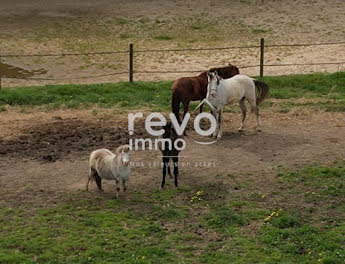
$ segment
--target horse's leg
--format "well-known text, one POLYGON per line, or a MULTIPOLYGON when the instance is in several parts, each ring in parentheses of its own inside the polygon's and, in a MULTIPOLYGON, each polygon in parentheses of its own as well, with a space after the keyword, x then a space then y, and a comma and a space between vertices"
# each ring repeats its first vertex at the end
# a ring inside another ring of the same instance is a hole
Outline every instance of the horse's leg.
POLYGON ((243 128, 245 124, 246 114, 247 108, 246 110, 245 100, 244 96, 239 102, 240 107, 242 111, 242 120, 240 126, 238 130, 239 132, 243 132, 243 128))
POLYGON ((189 102, 183 102, 183 107, 184 109, 183 120, 185 116, 188 112, 189 108, 189 102))
POLYGON ((172 158, 173 160, 174 170, 174 174, 175 180, 174 178, 175 187, 178 187, 178 172, 179 174, 178 169, 178 158, 177 156, 172 158))
MULTIPOLYGON (((188 112, 189 108, 189 101, 187 102, 183 102, 183 106, 184 110, 183 119, 183 121, 185 116, 188 112)), ((186 137, 187 135, 186 130, 185 129, 184 134, 186 137)), ((181 121, 180 125, 182 123, 181 121)))
POLYGON ((166 170, 167 170, 166 166, 167 168, 167 163, 169 162, 169 158, 167 157, 163 157, 163 166, 162 175, 162 179, 161 188, 164 188, 165 182, 166 170))
POLYGON ((213 111, 215 112, 216 124, 216 128, 213 134, 213 137, 216 137, 218 132, 219 122, 219 112, 217 111, 213 111))
MULTIPOLYGON (((216 119, 216 123, 217 121, 217 112, 211 109, 210 112, 214 117, 216 119)), ((216 131, 215 129, 215 132, 211 135, 209 136, 210 138, 215 137, 216 131)), ((215 124, 217 125, 217 123, 215 124)), ((217 130, 217 127, 216 128, 217 130)))
POLYGON ((217 137, 217 139, 220 139, 222 135, 223 121, 222 114, 223 116, 223 107, 219 112, 219 119, 218 124, 219 122, 219 127, 217 137))
MULTIPOLYGON (((203 111, 203 103, 200 107, 200 113, 204 112, 203 111)), ((199 103, 201 103, 203 99, 199 101, 201 102, 199 103)))
POLYGON ((259 110, 257 104, 256 106, 256 102, 255 99, 249 100, 247 99, 250 104, 252 108, 252 111, 255 113, 257 121, 257 126, 256 131, 261 131, 260 124, 259 110))
POLYGON ((255 112, 257 120, 257 126, 256 131, 260 131, 259 132, 261 131, 260 124, 260 119, 258 106, 255 106, 253 109, 254 113, 255 112))

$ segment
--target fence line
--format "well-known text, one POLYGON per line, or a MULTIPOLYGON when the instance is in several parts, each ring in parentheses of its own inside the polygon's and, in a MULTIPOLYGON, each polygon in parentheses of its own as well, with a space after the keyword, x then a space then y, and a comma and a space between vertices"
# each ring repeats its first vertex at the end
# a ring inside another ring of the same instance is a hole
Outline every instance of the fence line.
POLYGON ((330 65, 336 65, 345 64, 345 61, 335 62, 305 63, 296 63, 274 64, 264 64, 264 51, 265 47, 292 47, 311 46, 334 45, 338 45, 345 44, 345 41, 341 42, 313 43, 282 44, 277 44, 265 45, 264 39, 262 38, 259 45, 239 46, 222 47, 200 48, 170 49, 158 49, 134 50, 133 44, 129 44, 129 50, 107 51, 83 53, 72 53, 50 54, 10 54, 4 55, 0 53, 0 63, 2 58, 21 57, 53 57, 76 56, 90 56, 95 55, 118 54, 129 54, 129 67, 128 71, 118 72, 107 74, 88 76, 57 78, 39 78, 11 77, 3 76, 0 70, 0 91, 1 89, 1 79, 13 79, 45 81, 44 80, 50 81, 59 80, 72 80, 96 78, 119 75, 125 74, 129 74, 129 81, 133 82, 134 73, 139 74, 149 74, 188 73, 196 73, 205 71, 205 69, 201 70, 191 70, 169 71, 134 71, 134 53, 166 52, 196 51, 219 50, 241 49, 260 48, 260 64, 254 65, 246 65, 238 66, 240 69, 260 67, 260 76, 263 76, 264 67, 273 67, 296 66, 330 65))
POLYGON ((116 51, 104 51, 98 52, 80 53, 69 53, 51 54, 9 54, 3 55, 4 58, 9 57, 55 57, 74 56, 83 56, 102 55, 111 54, 128 53, 128 51, 124 50, 120 50, 116 51))
MULTIPOLYGON (((4 79, 9 79, 30 80, 52 80, 50 81, 57 80, 73 80, 84 79, 95 78, 111 76, 120 75, 130 73, 127 71, 123 71, 125 72, 120 72, 108 74, 99 75, 87 76, 74 77, 60 78, 39 78, 11 77, 1 77, 4 79)), ((345 60, 341 62, 332 62, 310 63, 298 63, 292 64, 294 63, 288 64, 265 64, 262 66, 268 67, 275 67, 298 66, 307 66, 330 65, 338 65, 345 64, 345 60)), ((169 71, 133 71, 133 73, 140 74, 160 74, 183 73, 200 73, 204 71, 205 71, 205 69, 202 69, 198 70, 191 70, 169 71)), ((252 68, 259 67, 262 65, 258 64, 256 65, 252 65, 236 66, 240 69, 252 68)))
POLYGON ((128 74, 128 72, 116 72, 118 73, 105 74, 101 75, 87 76, 74 77, 58 78, 36 78, 14 77, 1 77, 7 79, 12 79, 29 80, 73 80, 84 79, 95 78, 111 76, 124 74, 128 74))
MULTIPOLYGON (((327 62, 315 63, 287 64, 265 64, 262 66, 269 67, 277 67, 282 66, 280 67, 289 66, 307 66, 326 65, 336 65, 345 64, 345 61, 341 62, 327 62)), ((156 74, 160 73, 164 74, 164 73, 168 74, 169 73, 193 73, 202 72, 206 70, 204 69, 200 70, 192 70, 172 71, 134 71, 134 73, 141 74, 148 74, 152 73, 156 74)), ((259 67, 262 65, 258 64, 257 65, 237 66, 240 69, 250 68, 259 67)))
POLYGON ((291 47, 308 46, 315 46, 332 45, 338 45, 345 44, 345 40, 344 42, 336 42, 320 43, 308 43, 292 44, 277 44, 265 45, 265 47, 291 47))
MULTIPOLYGON (((84 56, 101 55, 112 54, 125 53, 129 53, 129 50, 120 50, 116 51, 102 51, 98 52, 76 53, 71 53, 49 54, 8 54, 2 55, 3 58, 10 57, 52 57, 75 56, 84 56)), ((218 47, 198 48, 164 49, 143 49, 135 50, 136 53, 157 52, 172 52, 195 51, 219 50, 239 49, 261 48, 261 45, 260 45, 251 45, 247 46, 240 46, 218 47)), ((345 44, 345 40, 344 42, 336 42, 314 43, 307 43, 285 44, 275 44, 265 45, 265 47, 289 47, 312 46, 335 45, 345 44)))

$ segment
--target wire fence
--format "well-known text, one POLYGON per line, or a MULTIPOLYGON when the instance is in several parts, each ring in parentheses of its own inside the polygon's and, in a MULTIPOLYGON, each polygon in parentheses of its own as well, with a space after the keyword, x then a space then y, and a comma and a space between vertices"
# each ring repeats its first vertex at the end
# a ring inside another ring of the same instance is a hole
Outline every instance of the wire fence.
MULTIPOLYGON (((41 54, 0 54, 0 63, 13 59, 29 58, 37 60, 44 58, 49 58, 52 60, 51 64, 57 64, 57 60, 73 57, 82 56, 82 57, 101 56, 100 61, 107 56, 122 56, 121 70, 117 71, 113 70, 109 72, 101 74, 90 74, 82 76, 70 76, 71 70, 68 70, 69 76, 67 77, 46 76, 48 74, 40 74, 45 76, 37 77, 35 73, 24 74, 19 70, 19 74, 9 75, 0 66, 0 90, 2 79, 32 81, 60 81, 83 80, 117 76, 124 76, 128 75, 128 80, 133 82, 135 75, 151 74, 180 74, 197 73, 205 71, 208 67, 201 69, 161 69, 162 67, 158 67, 158 69, 140 70, 144 67, 140 65, 135 68, 135 61, 141 61, 141 56, 148 54, 164 54, 194 52, 204 52, 209 51, 220 52, 238 50, 254 50, 260 58, 256 58, 259 63, 253 64, 240 64, 235 63, 239 69, 244 69, 259 68, 259 75, 263 77, 265 68, 270 67, 312 66, 318 66, 337 65, 337 71, 340 71, 341 65, 345 65, 345 50, 342 46, 342 57, 332 58, 332 61, 315 61, 308 63, 302 63, 298 62, 294 63, 289 62, 269 63, 265 63, 265 52, 270 48, 297 48, 304 47, 325 46, 344 45, 345 41, 341 42, 311 43, 281 44, 272 44, 266 45, 264 39, 261 38, 260 45, 235 46, 221 47, 197 48, 165 49, 139 49, 135 50, 133 44, 130 45, 128 50, 107 51, 78 53, 63 53, 41 54)), ((73 70, 80 72, 84 65, 80 65, 78 69, 73 70)), ((64 65, 65 61, 59 64, 64 65)), ((160 62, 161 66, 165 62, 160 62)), ((179 67, 179 62, 176 66, 179 67)), ((157 62, 156 69, 158 64, 157 62)))

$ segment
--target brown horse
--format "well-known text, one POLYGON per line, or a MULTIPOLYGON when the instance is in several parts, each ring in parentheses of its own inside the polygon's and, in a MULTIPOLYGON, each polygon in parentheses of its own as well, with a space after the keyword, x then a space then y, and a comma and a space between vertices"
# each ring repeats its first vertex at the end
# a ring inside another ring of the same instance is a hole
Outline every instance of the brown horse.
MULTIPOLYGON (((206 97, 208 81, 207 76, 207 70, 199 75, 194 77, 183 77, 178 79, 173 83, 172 88, 172 111, 175 115, 179 123, 181 123, 179 112, 180 104, 182 102, 184 110, 183 118, 188 111, 190 101, 202 100, 206 97)), ((217 71, 218 75, 225 79, 230 78, 238 74, 239 74, 239 70, 236 66, 229 64, 228 66, 217 68, 213 68, 208 71, 212 72, 217 71)), ((200 114, 202 111, 202 105, 200 108, 200 114)))

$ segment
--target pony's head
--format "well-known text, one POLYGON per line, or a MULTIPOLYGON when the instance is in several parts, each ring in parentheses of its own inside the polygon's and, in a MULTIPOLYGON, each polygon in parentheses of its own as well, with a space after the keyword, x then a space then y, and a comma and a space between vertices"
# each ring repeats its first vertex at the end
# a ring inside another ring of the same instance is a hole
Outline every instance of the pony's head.
POLYGON ((116 151, 117 156, 118 155, 120 159, 121 165, 128 166, 130 162, 130 146, 128 145, 123 145, 119 147, 118 147, 116 151))
POLYGON ((217 95, 217 87, 219 86, 220 80, 223 78, 218 75, 217 71, 213 71, 215 72, 209 72, 207 73, 208 81, 207 94, 206 98, 209 98, 210 96, 213 98, 215 98, 217 95))

